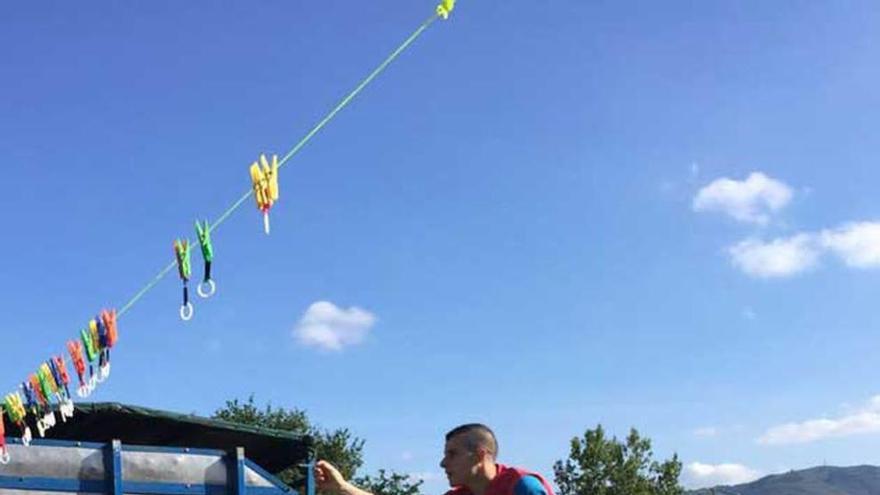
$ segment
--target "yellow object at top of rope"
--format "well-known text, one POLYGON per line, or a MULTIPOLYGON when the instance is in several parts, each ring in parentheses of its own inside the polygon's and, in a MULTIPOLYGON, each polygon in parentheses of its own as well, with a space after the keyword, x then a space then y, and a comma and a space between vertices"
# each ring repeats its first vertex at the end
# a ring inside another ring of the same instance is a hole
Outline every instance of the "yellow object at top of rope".
POLYGON ((436 9, 436 14, 442 18, 442 19, 447 20, 455 5, 455 0, 441 0, 436 9))

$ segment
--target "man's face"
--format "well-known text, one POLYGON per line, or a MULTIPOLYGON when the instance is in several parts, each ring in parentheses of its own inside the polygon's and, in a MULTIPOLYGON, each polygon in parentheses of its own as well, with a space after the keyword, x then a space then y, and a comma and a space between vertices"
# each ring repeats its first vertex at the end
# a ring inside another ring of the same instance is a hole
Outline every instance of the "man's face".
POLYGON ((444 456, 440 464, 447 476, 450 486, 459 486, 464 485, 478 473, 479 457, 478 453, 469 451, 467 447, 467 440, 465 434, 460 434, 452 437, 446 442, 444 450, 444 456))

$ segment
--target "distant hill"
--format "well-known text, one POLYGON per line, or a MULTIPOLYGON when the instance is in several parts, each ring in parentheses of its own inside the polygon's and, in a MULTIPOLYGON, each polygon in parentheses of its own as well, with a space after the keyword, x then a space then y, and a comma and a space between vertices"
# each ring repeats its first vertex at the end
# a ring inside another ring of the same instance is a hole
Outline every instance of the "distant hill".
POLYGON ((708 495, 713 494, 718 495, 880 495, 880 467, 866 465, 849 467, 817 467, 775 475, 771 475, 749 483, 731 486, 718 486, 711 489, 702 489, 687 492, 687 495, 708 495))

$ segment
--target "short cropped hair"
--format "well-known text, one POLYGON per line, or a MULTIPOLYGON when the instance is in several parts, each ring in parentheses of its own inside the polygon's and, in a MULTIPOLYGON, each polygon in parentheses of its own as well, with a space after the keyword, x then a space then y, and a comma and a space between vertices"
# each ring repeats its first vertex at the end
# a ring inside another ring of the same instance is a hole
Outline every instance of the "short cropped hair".
POLYGON ((497 458, 499 449, 496 437, 492 430, 486 425, 478 423, 471 423, 458 426, 449 431, 445 438, 447 442, 452 438, 459 435, 465 435, 466 441, 466 446, 469 451, 474 452, 480 447, 484 448, 491 454, 493 458, 497 458))

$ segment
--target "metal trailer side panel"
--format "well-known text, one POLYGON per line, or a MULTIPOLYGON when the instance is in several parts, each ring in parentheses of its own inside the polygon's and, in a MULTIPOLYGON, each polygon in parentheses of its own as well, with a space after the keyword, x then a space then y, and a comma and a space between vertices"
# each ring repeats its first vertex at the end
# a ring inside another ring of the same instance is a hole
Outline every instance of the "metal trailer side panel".
MULTIPOLYGON (((66 495, 103 493, 122 495, 124 490, 134 490, 140 493, 200 493, 252 493, 265 495, 286 493, 297 494, 259 466, 244 457, 243 449, 237 449, 234 456, 218 450, 124 446, 115 440, 112 444, 103 444, 57 441, 36 441, 27 447, 13 441, 8 444, 10 464, 0 466, 0 495, 66 495)), ((312 482, 311 471, 308 478, 312 482)))

